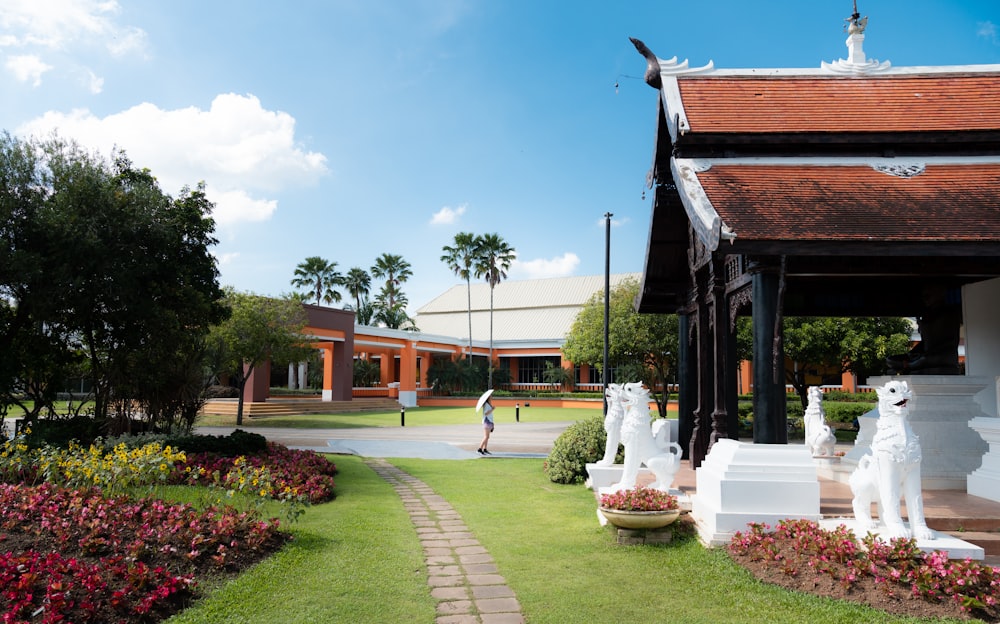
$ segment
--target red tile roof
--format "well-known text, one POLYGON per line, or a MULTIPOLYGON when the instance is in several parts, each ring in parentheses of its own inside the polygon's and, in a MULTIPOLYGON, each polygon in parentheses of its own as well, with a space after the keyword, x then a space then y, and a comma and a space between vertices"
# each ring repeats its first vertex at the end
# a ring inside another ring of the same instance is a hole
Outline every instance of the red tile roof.
POLYGON ((821 166, 797 164, 763 166, 715 162, 709 170, 698 173, 700 182, 722 220, 736 232, 738 241, 894 241, 949 242, 1000 241, 1000 164, 931 164, 918 176, 903 178, 877 171, 867 165, 821 166))
POLYGON ((902 132, 978 130, 1000 130, 1000 73, 970 73, 966 74, 892 75, 869 77, 773 76, 682 76, 677 79, 691 133, 902 132))

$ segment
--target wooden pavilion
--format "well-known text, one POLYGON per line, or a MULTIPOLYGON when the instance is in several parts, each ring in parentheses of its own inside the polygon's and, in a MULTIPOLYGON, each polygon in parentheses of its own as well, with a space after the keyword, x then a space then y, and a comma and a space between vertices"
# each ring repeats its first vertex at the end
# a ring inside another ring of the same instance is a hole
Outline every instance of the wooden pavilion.
POLYGON ((720 70, 659 59, 639 41, 632 40, 649 62, 645 80, 659 92, 654 161, 648 179, 654 195, 646 262, 637 307, 640 312, 678 313, 681 317, 680 392, 681 443, 696 468, 717 439, 736 436, 735 318, 749 313, 753 319, 754 442, 787 443, 784 366, 780 332, 782 316, 925 316, 944 307, 961 317, 962 286, 1000 276, 1000 65, 897 68, 864 58, 864 21, 854 14, 847 43, 850 57, 815 69, 720 70))

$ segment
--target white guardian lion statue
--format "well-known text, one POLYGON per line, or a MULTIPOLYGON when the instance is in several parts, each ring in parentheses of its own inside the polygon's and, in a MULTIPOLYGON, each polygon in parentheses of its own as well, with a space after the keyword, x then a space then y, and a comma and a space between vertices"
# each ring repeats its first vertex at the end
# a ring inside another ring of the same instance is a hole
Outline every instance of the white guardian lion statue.
POLYGON ((849 481, 853 495, 853 509, 856 520, 866 529, 876 528, 879 523, 871 518, 871 503, 877 503, 879 517, 892 537, 926 540, 933 539, 933 533, 926 525, 922 501, 920 468, 921 452, 919 440, 908 423, 908 402, 913 396, 905 381, 891 381, 877 389, 879 415, 870 453, 863 455, 849 481), (901 518, 900 497, 904 497, 910 526, 909 531, 901 518))
POLYGON ((613 464, 621 441, 621 431, 625 408, 622 396, 622 384, 609 383, 605 391, 605 396, 607 403, 607 413, 605 417, 604 426, 607 434, 604 457, 597 462, 597 466, 608 466, 613 464))
POLYGON ((819 387, 813 386, 808 389, 808 405, 804 415, 805 443, 810 449, 811 453, 817 457, 833 457, 835 453, 836 439, 835 435, 825 420, 825 413, 822 407, 822 393, 819 387))
POLYGON ((611 486, 611 491, 626 490, 635 487, 640 465, 644 465, 652 471, 657 480, 648 487, 664 491, 668 491, 679 468, 682 450, 678 444, 667 441, 669 426, 663 419, 658 419, 654 426, 650 427, 649 406, 650 397, 649 390, 640 383, 626 383, 621 387, 620 394, 625 403, 625 413, 621 429, 621 441, 624 446, 624 466, 621 480, 616 484, 611 486))

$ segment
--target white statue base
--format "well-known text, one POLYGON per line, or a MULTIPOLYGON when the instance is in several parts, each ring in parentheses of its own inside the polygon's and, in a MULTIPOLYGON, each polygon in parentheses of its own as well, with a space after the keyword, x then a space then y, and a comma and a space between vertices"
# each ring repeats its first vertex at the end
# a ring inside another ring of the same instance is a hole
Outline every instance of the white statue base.
POLYGON ((972 419, 969 423, 970 427, 977 432, 988 445, 988 452, 983 456, 981 466, 967 477, 967 492, 972 495, 1000 502, 1000 418, 984 416, 972 419))
MULTIPOLYGON (((588 475, 586 486, 596 492, 621 481, 624 468, 624 464, 601 465, 594 463, 587 463, 586 468, 588 475)), ((652 482, 656 478, 648 468, 640 467, 638 474, 638 481, 643 483, 652 482)))
MULTIPOLYGON (((906 381, 914 396, 909 406, 909 424, 920 440, 922 453, 921 472, 923 489, 948 489, 965 490, 968 475, 978 468, 988 445, 970 426, 970 421, 985 415, 974 397, 991 382, 985 377, 943 375, 871 376, 867 383, 872 386, 881 386, 890 381, 906 381)), ((868 453, 876 429, 877 409, 859 418, 860 430, 853 449, 844 456, 843 463, 849 471, 854 469, 862 456, 868 453)))
POLYGON ((772 445, 744 443, 725 438, 715 443, 696 473, 697 492, 692 498, 692 516, 696 523, 701 541, 711 547, 727 545, 736 531, 745 531, 748 523, 759 522, 775 525, 780 519, 797 518, 818 521, 820 517, 820 489, 816 467, 809 449, 802 445, 772 445))
MULTIPOLYGON (((926 553, 937 551, 943 551, 949 559, 963 559, 967 558, 982 561, 985 557, 985 552, 983 548, 960 539, 949 534, 931 530, 933 535, 932 539, 923 540, 919 539, 916 542, 917 548, 926 553)), ((832 531, 840 525, 844 525, 851 530, 859 541, 869 532, 887 542, 891 539, 884 524, 879 524, 876 528, 866 529, 853 518, 829 518, 819 521, 820 527, 828 531, 832 531), (882 532, 886 530, 886 537, 882 532)))

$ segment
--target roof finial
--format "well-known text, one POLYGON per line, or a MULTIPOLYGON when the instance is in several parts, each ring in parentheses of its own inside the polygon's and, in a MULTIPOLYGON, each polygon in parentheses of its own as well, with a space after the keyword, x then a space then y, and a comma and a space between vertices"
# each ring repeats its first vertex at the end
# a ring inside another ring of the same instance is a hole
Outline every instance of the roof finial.
POLYGON ((887 70, 890 66, 889 61, 881 62, 867 59, 863 50, 863 43, 865 38, 864 31, 867 25, 868 17, 861 17, 857 9, 857 0, 853 1, 854 12, 850 17, 845 19, 845 29, 849 34, 846 43, 849 52, 847 60, 841 59, 832 63, 822 62, 821 66, 827 70, 839 73, 867 73, 887 70))
POLYGON ((853 1, 853 12, 851 16, 845 19, 845 28, 848 33, 852 35, 857 34, 863 34, 867 24, 868 16, 861 18, 860 13, 858 12, 856 0, 853 1))

